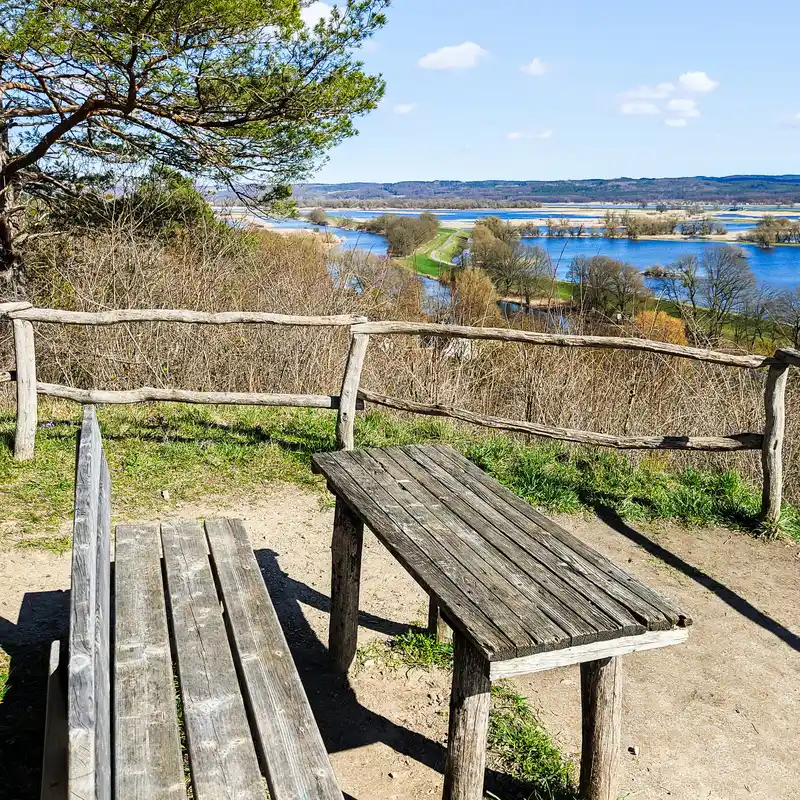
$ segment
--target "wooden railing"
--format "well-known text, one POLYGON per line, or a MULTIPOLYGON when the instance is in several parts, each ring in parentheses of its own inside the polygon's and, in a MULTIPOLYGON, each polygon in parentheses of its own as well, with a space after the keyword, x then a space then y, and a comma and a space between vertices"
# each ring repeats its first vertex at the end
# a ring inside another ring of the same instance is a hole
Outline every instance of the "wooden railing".
POLYGON ((665 449, 718 452, 761 450, 763 471, 762 518, 770 523, 779 520, 782 496, 782 453, 785 431, 785 393, 789 366, 800 366, 800 351, 779 348, 773 356, 741 355, 635 338, 564 335, 495 328, 486 328, 411 322, 372 322, 358 315, 300 316, 259 312, 233 312, 211 313, 186 310, 138 309, 86 312, 35 308, 27 302, 0 304, 0 317, 12 320, 16 369, 0 373, 0 382, 16 382, 17 409, 15 458, 22 460, 33 458, 37 423, 37 400, 38 394, 86 403, 126 404, 152 401, 323 408, 337 410, 336 439, 339 449, 353 449, 355 412, 367 402, 406 412, 446 417, 482 426, 581 444, 626 449, 665 449), (543 425, 530 422, 483 415, 450 405, 421 403, 365 390, 359 384, 371 335, 413 335, 513 342, 564 348, 575 347, 639 351, 745 369, 768 369, 764 401, 766 421, 764 433, 747 432, 728 436, 699 437, 681 436, 618 436, 543 425), (207 392, 147 387, 123 391, 83 389, 37 381, 33 322, 97 326, 139 322, 169 322, 211 325, 247 323, 292 326, 348 327, 350 332, 349 351, 339 396, 322 395, 207 392))

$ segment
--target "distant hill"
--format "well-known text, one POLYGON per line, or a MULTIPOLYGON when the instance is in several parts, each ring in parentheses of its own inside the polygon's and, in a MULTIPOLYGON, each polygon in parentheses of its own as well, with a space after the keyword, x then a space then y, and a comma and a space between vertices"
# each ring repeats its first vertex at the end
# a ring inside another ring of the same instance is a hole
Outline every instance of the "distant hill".
POLYGON ((751 203, 770 204, 800 203, 800 175, 736 175, 724 177, 633 178, 545 181, 407 181, 392 183, 299 184, 294 187, 294 198, 301 203, 347 206, 365 202, 393 207, 436 204, 474 206, 483 203, 490 205, 528 205, 538 203, 568 202, 653 203, 660 201, 735 204, 751 203))

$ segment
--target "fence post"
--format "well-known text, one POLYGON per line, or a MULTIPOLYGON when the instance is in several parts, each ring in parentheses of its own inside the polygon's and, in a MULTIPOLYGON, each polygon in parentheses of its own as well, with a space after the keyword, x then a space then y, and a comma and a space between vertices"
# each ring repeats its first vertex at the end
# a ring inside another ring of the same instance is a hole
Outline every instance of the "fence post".
POLYGON ((352 334, 346 368, 340 393, 340 397, 336 428, 336 443, 337 449, 350 450, 354 449, 354 425, 359 385, 369 339, 368 334, 352 334))
POLYGON ((18 460, 29 460, 33 458, 37 425, 37 391, 34 330, 31 322, 23 320, 12 320, 16 363, 16 379, 17 413, 14 458, 18 460))
POLYGON ((774 357, 781 362, 770 366, 765 389, 765 414, 766 420, 762 453, 762 465, 763 477, 761 519, 767 523, 777 523, 781 513, 783 478, 783 465, 782 456, 785 428, 785 394, 788 376, 789 364, 783 358, 783 351, 778 350, 774 357))

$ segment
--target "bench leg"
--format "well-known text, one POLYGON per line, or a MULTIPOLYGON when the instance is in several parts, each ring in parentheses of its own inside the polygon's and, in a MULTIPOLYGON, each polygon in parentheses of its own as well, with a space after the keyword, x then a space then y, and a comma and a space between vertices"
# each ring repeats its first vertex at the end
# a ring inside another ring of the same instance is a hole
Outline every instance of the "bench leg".
POLYGON ((332 547, 331 612, 329 634, 329 648, 333 669, 346 674, 354 658, 357 646, 359 596, 363 532, 363 524, 338 497, 336 503, 332 547))
POLYGON ((429 600, 428 624, 427 629, 429 635, 435 637, 437 641, 441 642, 448 641, 450 637, 450 629, 442 618, 438 604, 435 598, 432 595, 429 600))
POLYGON ((482 654, 458 631, 454 631, 454 667, 450 705, 449 740, 444 779, 443 800, 482 800, 483 791, 490 703, 491 682, 488 676, 488 663, 482 654))
POLYGON ((621 661, 619 656, 581 664, 582 722, 582 750, 580 784, 580 800, 616 800, 621 740, 622 693, 621 688, 621 661))

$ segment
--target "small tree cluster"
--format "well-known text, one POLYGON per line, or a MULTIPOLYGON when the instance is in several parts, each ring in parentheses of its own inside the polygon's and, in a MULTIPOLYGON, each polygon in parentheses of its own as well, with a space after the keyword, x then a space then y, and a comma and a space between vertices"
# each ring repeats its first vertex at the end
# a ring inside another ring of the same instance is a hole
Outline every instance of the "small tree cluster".
POLYGON ((320 226, 327 226, 330 222, 329 218, 325 210, 320 207, 318 207, 311 210, 308 214, 308 219, 312 224, 320 226))
POLYGON ((438 218, 431 213, 426 212, 416 217, 402 215, 386 214, 364 222, 359 228, 364 231, 383 235, 387 237, 389 255, 393 257, 403 257, 411 255, 416 249, 436 236, 439 229, 438 218))
POLYGON ((800 244, 800 222, 783 218, 779 218, 769 215, 762 218, 751 232, 741 238, 756 243, 763 247, 771 247, 777 244, 800 244))
POLYGON ((577 256, 571 263, 569 277, 573 284, 573 301, 582 309, 599 313, 611 318, 619 314, 628 317, 633 317, 646 301, 649 294, 645 286, 642 273, 631 265, 616 259, 605 256, 577 256))

